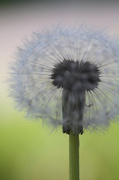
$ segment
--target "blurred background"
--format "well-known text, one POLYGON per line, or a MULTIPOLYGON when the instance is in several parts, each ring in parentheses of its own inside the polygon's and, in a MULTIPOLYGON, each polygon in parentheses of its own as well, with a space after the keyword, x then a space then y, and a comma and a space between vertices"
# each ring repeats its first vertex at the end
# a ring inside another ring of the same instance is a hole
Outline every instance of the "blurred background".
MULTIPOLYGON (((101 28, 106 28, 109 34, 119 36, 119 4, 103 3, 104 4, 96 3, 81 3, 77 4, 70 1, 60 2, 60 3, 52 0, 44 3, 43 2, 31 1, 26 0, 22 1, 15 0, 10 1, 0 1, 0 180, 68 180, 68 135, 62 134, 62 130, 60 129, 52 131, 49 127, 43 126, 40 121, 28 121, 25 117, 25 112, 19 112, 15 109, 15 105, 11 98, 8 96, 9 90, 7 79, 9 76, 9 65, 14 59, 14 55, 18 46, 22 46, 25 38, 30 39, 32 32, 39 31, 44 27, 51 28, 58 24, 78 25, 82 24, 86 24, 90 26, 95 26, 101 28)), ((80 172, 81 180, 119 180, 119 124, 112 123, 105 133, 90 133, 85 131, 84 135, 80 137, 80 172)))

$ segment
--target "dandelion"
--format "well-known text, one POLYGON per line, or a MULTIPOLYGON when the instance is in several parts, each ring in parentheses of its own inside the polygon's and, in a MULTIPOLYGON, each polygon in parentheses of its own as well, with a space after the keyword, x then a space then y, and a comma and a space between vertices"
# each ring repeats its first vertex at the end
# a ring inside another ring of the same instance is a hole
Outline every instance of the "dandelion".
POLYGON ((109 125, 110 121, 116 117, 119 113, 119 62, 119 52, 117 47, 116 40, 110 38, 101 30, 90 29, 83 26, 76 28, 63 28, 59 27, 51 31, 45 31, 41 33, 34 33, 31 42, 26 42, 23 49, 19 48, 16 54, 16 59, 11 69, 11 86, 12 91, 11 93, 15 100, 17 105, 20 110, 25 109, 29 117, 38 118, 44 120, 42 121, 56 127, 61 126, 63 133, 69 134, 70 138, 70 180, 78 180, 79 173, 78 160, 78 136, 83 133, 86 129, 100 129, 100 130, 109 125), (76 168, 74 171, 74 164, 76 168))

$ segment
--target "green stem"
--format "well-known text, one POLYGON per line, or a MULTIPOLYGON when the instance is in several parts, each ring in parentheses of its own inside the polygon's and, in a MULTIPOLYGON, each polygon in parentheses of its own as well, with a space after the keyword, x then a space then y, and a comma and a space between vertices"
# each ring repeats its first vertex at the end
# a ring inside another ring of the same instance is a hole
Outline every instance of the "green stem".
POLYGON ((79 135, 73 135, 72 131, 71 133, 70 131, 69 140, 69 180, 79 180, 79 135))

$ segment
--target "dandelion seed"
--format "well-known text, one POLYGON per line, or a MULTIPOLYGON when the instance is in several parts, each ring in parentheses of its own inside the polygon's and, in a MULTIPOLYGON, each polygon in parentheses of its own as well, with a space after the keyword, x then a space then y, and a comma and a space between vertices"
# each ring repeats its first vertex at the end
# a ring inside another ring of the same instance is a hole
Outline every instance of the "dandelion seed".
POLYGON ((31 42, 26 43, 23 49, 19 48, 16 55, 16 59, 11 70, 11 83, 12 91, 11 93, 20 109, 26 109, 28 116, 36 118, 40 118, 45 122, 50 124, 55 127, 62 126, 63 132, 68 134, 72 131, 74 135, 83 134, 83 129, 96 129, 107 126, 112 118, 115 118, 119 113, 119 52, 115 40, 112 40, 104 34, 104 32, 90 29, 86 27, 81 26, 77 28, 64 29, 60 28, 47 32, 39 33, 35 33, 31 42))

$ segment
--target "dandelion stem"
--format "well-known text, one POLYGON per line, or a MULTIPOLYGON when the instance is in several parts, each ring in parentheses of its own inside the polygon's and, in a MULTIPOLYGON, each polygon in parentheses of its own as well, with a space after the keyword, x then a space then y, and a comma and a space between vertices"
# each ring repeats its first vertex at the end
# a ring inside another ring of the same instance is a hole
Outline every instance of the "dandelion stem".
POLYGON ((72 131, 71 133, 70 131, 69 140, 69 180, 79 180, 79 135, 73 135, 72 131))

